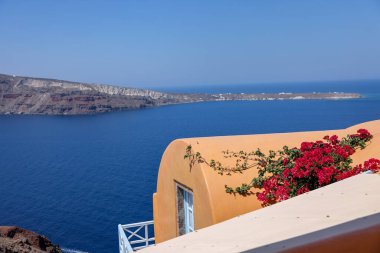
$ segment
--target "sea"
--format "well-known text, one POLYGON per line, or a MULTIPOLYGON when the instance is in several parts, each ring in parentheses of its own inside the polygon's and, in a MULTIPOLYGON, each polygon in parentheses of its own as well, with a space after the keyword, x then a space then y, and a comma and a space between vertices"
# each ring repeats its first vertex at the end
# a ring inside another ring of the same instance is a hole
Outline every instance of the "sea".
POLYGON ((44 116, 10 115, 0 116, 0 225, 16 225, 42 234, 61 246, 66 252, 118 252, 117 225, 152 220, 152 196, 156 188, 156 180, 161 157, 168 144, 176 138, 271 133, 336 129, 345 128, 362 122, 380 119, 380 81, 364 81, 227 85, 209 85, 177 88, 163 87, 158 90, 173 92, 238 93, 322 92, 356 92, 362 94, 364 98, 349 100, 294 100, 272 101, 232 101, 171 105, 152 108, 131 110, 96 115, 76 116, 44 116))

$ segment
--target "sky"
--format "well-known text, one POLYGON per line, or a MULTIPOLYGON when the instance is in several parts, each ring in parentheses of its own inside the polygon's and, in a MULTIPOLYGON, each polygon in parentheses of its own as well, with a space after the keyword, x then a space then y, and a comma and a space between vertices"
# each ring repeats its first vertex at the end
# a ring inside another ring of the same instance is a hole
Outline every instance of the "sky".
POLYGON ((0 73, 127 86, 146 87, 261 83, 380 79, 380 0, 244 0, 185 0, 181 1, 151 0, 88 0, 67 0, 63 1, 41 0, 0 0, 0 73))

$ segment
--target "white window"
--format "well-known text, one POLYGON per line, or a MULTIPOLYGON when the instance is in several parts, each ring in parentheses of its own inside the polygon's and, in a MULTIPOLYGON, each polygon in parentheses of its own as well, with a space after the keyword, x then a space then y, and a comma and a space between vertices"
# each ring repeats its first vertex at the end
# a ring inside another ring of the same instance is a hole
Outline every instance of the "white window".
POLYGON ((193 193, 188 189, 178 184, 176 185, 177 191, 177 217, 178 231, 178 235, 182 235, 194 231, 194 222, 193 201, 193 193))

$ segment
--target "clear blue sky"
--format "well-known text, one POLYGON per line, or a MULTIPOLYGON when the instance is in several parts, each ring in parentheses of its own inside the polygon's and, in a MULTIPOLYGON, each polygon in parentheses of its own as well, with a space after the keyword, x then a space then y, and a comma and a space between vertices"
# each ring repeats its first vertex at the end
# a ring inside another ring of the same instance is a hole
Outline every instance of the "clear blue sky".
POLYGON ((148 0, 98 1, 72 0, 58 1, 0 0, 0 73, 45 77, 133 86, 161 86, 276 82, 365 79, 380 79, 380 0, 326 0, 322 1, 306 0, 275 1, 267 0, 196 0, 180 1, 148 0))

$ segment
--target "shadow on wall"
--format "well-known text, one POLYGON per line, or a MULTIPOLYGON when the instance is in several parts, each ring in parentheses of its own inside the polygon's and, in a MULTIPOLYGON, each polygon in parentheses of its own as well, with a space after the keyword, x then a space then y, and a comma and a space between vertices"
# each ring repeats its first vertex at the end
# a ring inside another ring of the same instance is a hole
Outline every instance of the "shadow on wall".
POLYGON ((380 212, 372 215, 367 216, 348 222, 311 233, 278 242, 249 250, 242 253, 260 253, 269 252, 296 253, 302 252, 313 253, 346 252, 344 253, 355 252, 376 253, 380 252, 380 212))

